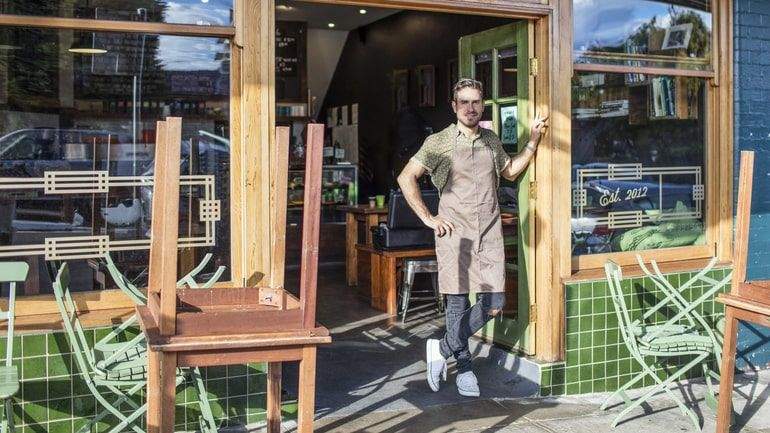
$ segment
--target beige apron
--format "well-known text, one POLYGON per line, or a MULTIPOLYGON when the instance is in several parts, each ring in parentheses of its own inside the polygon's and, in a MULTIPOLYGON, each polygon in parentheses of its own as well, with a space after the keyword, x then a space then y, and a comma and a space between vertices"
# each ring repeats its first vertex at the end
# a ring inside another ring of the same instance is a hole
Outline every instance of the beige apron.
POLYGON ((449 176, 441 194, 439 206, 439 216, 453 224, 455 228, 451 235, 436 238, 436 249, 439 269, 438 274, 440 292, 446 294, 467 294, 473 292, 504 292, 505 276, 503 236, 497 194, 497 176, 491 149, 478 138, 472 140, 459 133, 451 158, 452 164, 449 176))

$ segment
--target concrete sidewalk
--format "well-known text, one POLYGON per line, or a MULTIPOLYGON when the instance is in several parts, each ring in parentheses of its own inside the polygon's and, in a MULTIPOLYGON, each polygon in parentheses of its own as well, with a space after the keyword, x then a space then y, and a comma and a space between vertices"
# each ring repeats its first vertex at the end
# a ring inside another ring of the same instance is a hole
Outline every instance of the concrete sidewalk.
MULTIPOLYGON (((530 362, 477 340, 471 340, 471 349, 475 356, 474 367, 481 385, 482 399, 472 399, 459 396, 454 383, 455 373, 450 365, 449 379, 438 393, 431 392, 425 381, 424 343, 427 338, 439 338, 443 331, 443 318, 429 305, 416 306, 405 324, 389 321, 388 316, 371 309, 368 302, 357 297, 344 281, 344 268, 331 268, 319 273, 319 321, 329 328, 333 336, 333 344, 319 347, 316 392, 316 433, 370 432, 375 433, 543 432, 623 432, 644 433, 698 431, 666 395, 660 395, 647 407, 639 409, 613 431, 610 427, 612 420, 623 409, 617 406, 600 413, 599 406, 609 394, 601 394, 555 398, 537 398, 539 376, 530 362)), ((770 432, 770 405, 764 404, 770 394, 770 370, 757 375, 742 376, 736 379, 735 403, 739 411, 746 407, 737 421, 746 427, 737 430, 748 433, 770 432)), ((714 415, 702 401, 705 386, 700 383, 684 384, 676 393, 689 397, 685 401, 699 400, 696 412, 705 419, 703 432, 714 431, 714 415)), ((284 390, 287 401, 297 397, 297 365, 287 362, 284 366, 284 390)), ((260 432, 265 430, 254 424, 238 431, 260 432)), ((283 432, 297 431, 294 422, 286 422, 283 432)), ((296 287, 296 274, 289 274, 287 287, 296 287)))
MULTIPOLYGON (((566 432, 585 433, 615 432, 620 433, 647 433, 698 432, 691 423, 664 394, 652 400, 652 404, 633 412, 631 416, 614 429, 610 428, 612 420, 622 408, 614 407, 607 411, 600 411, 599 406, 609 394, 593 394, 583 396, 551 398, 487 399, 472 399, 450 404, 441 404, 417 410, 376 411, 368 413, 321 417, 316 423, 315 431, 321 433, 331 432, 348 433, 356 432, 377 433, 455 433, 470 432, 489 433, 494 432, 509 433, 562 433, 566 432)), ((744 375, 736 378, 735 405, 739 415, 732 432, 756 433, 765 432, 770 433, 770 404, 765 404, 770 392, 770 371, 764 371, 759 374, 744 375)), ((702 383, 683 384, 675 395, 697 398, 696 413, 705 419, 702 432, 713 432, 715 427, 715 415, 706 407, 701 398, 706 389, 702 383)), ((283 425, 286 432, 296 431, 296 423, 288 422, 283 425)), ((262 426, 250 426, 249 432, 264 432, 262 426)))

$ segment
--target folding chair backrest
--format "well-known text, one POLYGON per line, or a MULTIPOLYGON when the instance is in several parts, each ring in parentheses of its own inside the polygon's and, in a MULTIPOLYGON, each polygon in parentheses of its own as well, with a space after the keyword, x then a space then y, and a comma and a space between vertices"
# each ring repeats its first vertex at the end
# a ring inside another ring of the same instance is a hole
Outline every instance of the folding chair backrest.
POLYGON ((142 305, 146 305, 146 298, 144 294, 120 272, 111 257, 109 253, 106 253, 103 258, 107 269, 116 284, 135 304, 142 305))
POLYGON ((619 265, 609 259, 605 264, 605 272, 612 299, 617 317, 621 334, 627 346, 632 353, 636 353, 637 349, 636 340, 632 330, 634 323, 631 318, 625 299, 621 285, 622 275, 622 271, 619 265))
POLYGON ((8 310, 4 312, 0 312, 0 320, 7 320, 5 366, 11 366, 13 355, 13 342, 15 318, 15 307, 16 287, 17 283, 24 282, 28 276, 29 266, 26 262, 0 262, 0 283, 9 283, 8 310))
POLYGON ((89 376, 89 372, 93 370, 95 362, 90 351, 90 347, 77 314, 77 307, 72 298, 70 292, 70 276, 67 264, 63 263, 52 286, 67 338, 72 348, 77 363, 82 374, 89 376))

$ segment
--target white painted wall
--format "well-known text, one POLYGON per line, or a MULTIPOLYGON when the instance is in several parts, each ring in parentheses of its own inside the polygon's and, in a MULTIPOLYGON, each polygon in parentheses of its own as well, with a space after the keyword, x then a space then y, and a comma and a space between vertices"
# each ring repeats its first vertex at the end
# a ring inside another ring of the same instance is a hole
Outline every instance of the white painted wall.
POLYGON ((307 47, 308 51, 308 86, 311 94, 311 98, 315 99, 312 110, 312 116, 316 116, 324 99, 341 54, 349 32, 347 31, 316 29, 311 29, 308 29, 307 47))

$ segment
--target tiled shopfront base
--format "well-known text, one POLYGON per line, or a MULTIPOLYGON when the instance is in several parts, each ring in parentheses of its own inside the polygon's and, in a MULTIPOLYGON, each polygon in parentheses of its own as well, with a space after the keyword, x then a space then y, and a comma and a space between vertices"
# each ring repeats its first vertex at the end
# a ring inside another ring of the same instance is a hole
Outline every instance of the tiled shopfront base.
MULTIPOLYGON (((545 365, 541 367, 541 395, 567 395, 612 391, 617 389, 641 371, 639 364, 632 358, 620 335, 617 318, 606 280, 597 280, 566 285, 566 355, 563 363, 545 365)), ((641 317, 642 313, 664 297, 649 278, 624 278, 622 285, 633 319, 641 317)), ((701 305, 698 309, 708 323, 714 325, 723 313, 723 305, 711 300, 701 305)), ((687 300, 695 300, 708 288, 697 284, 682 294, 687 300)), ((667 277, 674 287, 689 280, 694 273, 669 274, 667 277)), ((718 281, 729 273, 730 269, 717 269, 708 275, 718 281)), ((690 358, 671 358, 672 364, 682 365, 690 358)), ((639 387, 653 385, 652 377, 638 383, 639 387)), ((656 315, 655 323, 665 322, 664 315, 656 315)), ((696 376, 702 376, 701 370, 695 367, 691 372, 696 376)), ((729 292, 729 284, 724 290, 729 292)))
MULTIPOLYGON (((18 336, 14 338, 14 362, 18 367, 21 379, 21 389, 14 399, 14 409, 17 432, 28 433, 69 433, 74 432, 101 409, 87 387, 71 354, 71 350, 62 332, 18 336)), ((266 378, 263 365, 253 364, 201 369, 211 406, 215 417, 221 426, 227 426, 259 422, 265 418, 266 378)), ((197 429, 199 412, 196 394, 191 386, 177 388, 176 430, 192 431, 197 429)), ((106 431, 117 424, 117 420, 109 418, 98 426, 97 431, 106 431)), ((103 329, 85 331, 91 341, 102 337, 108 330, 103 329)), ((296 405, 290 402, 284 405, 285 416, 290 418, 296 415, 296 405)), ((4 353, 5 339, 0 346, 4 353)), ((129 407, 125 406, 120 409, 129 411, 129 407)))

